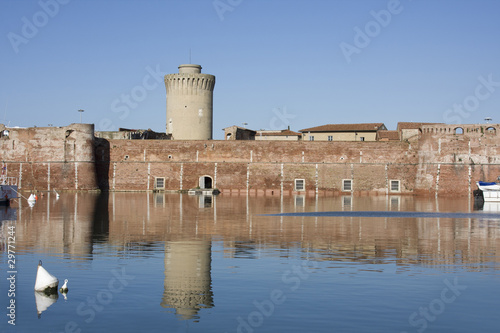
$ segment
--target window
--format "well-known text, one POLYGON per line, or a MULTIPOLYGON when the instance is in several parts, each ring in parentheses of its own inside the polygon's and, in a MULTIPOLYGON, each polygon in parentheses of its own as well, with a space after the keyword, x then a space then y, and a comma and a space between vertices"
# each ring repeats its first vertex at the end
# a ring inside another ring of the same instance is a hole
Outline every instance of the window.
POLYGON ((342 185, 342 191, 352 191, 352 180, 348 179, 344 179, 342 185))
POLYGON ((398 180, 390 180, 390 191, 393 192, 400 192, 400 181, 398 180))
POLYGON ((309 136, 309 141, 314 141, 314 136, 309 136))
POLYGON ((331 136, 328 136, 328 141, 333 141, 333 136, 329 135, 331 136))
POLYGON ((360 137, 360 141, 365 141, 365 137, 360 137))
POLYGON ((157 189, 165 189, 165 178, 163 177, 155 177, 155 184, 154 188, 157 189))
POLYGON ((305 189, 305 180, 303 179, 295 179, 295 191, 304 191, 305 189))

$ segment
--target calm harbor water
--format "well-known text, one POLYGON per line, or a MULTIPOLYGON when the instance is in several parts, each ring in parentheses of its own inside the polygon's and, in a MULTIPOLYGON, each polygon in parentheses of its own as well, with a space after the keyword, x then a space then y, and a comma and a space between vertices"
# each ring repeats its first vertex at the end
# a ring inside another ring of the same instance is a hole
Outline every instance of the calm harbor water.
POLYGON ((1 309, 0 332, 378 332, 500 332, 500 208, 498 204, 476 205, 469 199, 416 198, 403 196, 349 197, 328 197, 280 196, 264 197, 228 196, 207 197, 172 194, 120 193, 46 195, 31 208, 24 200, 10 208, 0 207, 1 226, 0 299, 1 309), (60 285, 68 278, 69 293, 49 297, 34 293, 36 270, 39 259, 49 272, 59 278, 60 285))

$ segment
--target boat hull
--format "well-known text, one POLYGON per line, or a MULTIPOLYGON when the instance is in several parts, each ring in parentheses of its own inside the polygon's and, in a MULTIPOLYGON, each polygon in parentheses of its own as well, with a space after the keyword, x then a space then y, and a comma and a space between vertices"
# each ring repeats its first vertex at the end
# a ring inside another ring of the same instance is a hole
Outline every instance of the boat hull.
POLYGON ((491 191, 483 191, 483 195, 484 201, 489 202, 500 202, 500 191, 493 191, 489 190, 491 191))
POLYGON ((500 183, 492 182, 477 182, 477 184, 478 188, 482 191, 482 195, 485 202, 495 202, 500 201, 500 183))

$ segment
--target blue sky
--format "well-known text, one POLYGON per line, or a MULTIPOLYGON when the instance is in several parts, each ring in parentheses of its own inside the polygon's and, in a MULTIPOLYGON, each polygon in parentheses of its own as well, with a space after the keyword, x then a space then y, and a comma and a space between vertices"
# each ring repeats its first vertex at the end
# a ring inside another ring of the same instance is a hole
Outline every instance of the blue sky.
POLYGON ((162 75, 178 72, 178 65, 191 62, 202 65, 202 72, 217 76, 214 94, 214 139, 223 139, 223 127, 246 124, 247 128, 276 130, 288 127, 295 130, 332 123, 384 122, 389 129, 395 129, 398 121, 461 123, 483 123, 486 116, 493 117, 493 122, 500 123, 500 44, 498 40, 500 29, 500 1, 492 0, 181 0, 0 0, 0 122, 12 126, 63 126, 76 122, 94 123, 97 130, 115 130, 119 128, 150 128, 164 133, 166 118, 166 95, 162 75))

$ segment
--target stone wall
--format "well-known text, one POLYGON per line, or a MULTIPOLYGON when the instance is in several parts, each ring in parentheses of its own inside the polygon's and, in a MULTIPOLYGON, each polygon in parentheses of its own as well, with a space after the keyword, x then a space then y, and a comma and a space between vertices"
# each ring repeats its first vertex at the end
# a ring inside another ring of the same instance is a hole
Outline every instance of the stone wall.
POLYGON ((112 190, 154 190, 156 177, 165 178, 165 189, 170 190, 186 190, 200 186, 199 178, 204 176, 211 177, 214 186, 224 192, 258 194, 278 194, 282 192, 289 194, 295 192, 295 179, 304 179, 306 193, 329 193, 341 192, 343 179, 352 180, 356 192, 360 191, 385 194, 388 190, 388 180, 393 179, 401 180, 401 193, 412 193, 415 186, 415 168, 416 152, 405 142, 274 142, 236 141, 167 141, 99 140, 96 150, 96 160, 101 188, 112 190))
POLYGON ((23 190, 40 190, 44 191, 59 190, 98 190, 95 170, 94 133, 94 125, 84 124, 73 124, 63 127, 8 128, 8 134, 0 137, 0 160, 5 166, 7 176, 17 178, 19 188, 23 190))
POLYGON ((416 177, 416 192, 424 194, 435 193, 450 195, 459 195, 473 191, 477 188, 475 184, 478 180, 495 181, 500 174, 500 149, 499 145, 500 139, 497 134, 500 124, 464 125, 442 125, 422 125, 422 132, 418 142, 418 169, 416 177))
POLYGON ((9 134, 0 138, 1 160, 6 167, 8 175, 19 178, 20 188, 24 190, 78 190, 153 191, 158 184, 155 179, 164 180, 162 189, 174 191, 191 189, 204 186, 200 179, 209 179, 212 186, 226 193, 257 195, 286 195, 299 193, 308 195, 373 194, 471 195, 476 188, 475 182, 479 180, 493 181, 500 175, 499 125, 460 125, 461 130, 458 134, 455 125, 425 125, 416 140, 397 142, 328 142, 224 141, 108 140, 94 137, 93 125, 73 124, 66 127, 26 128, 9 128, 9 134), (344 181, 350 181, 353 190, 343 190, 344 181), (296 187, 297 179, 305 187, 299 192, 296 187), (394 192, 393 184, 400 185, 394 192))

